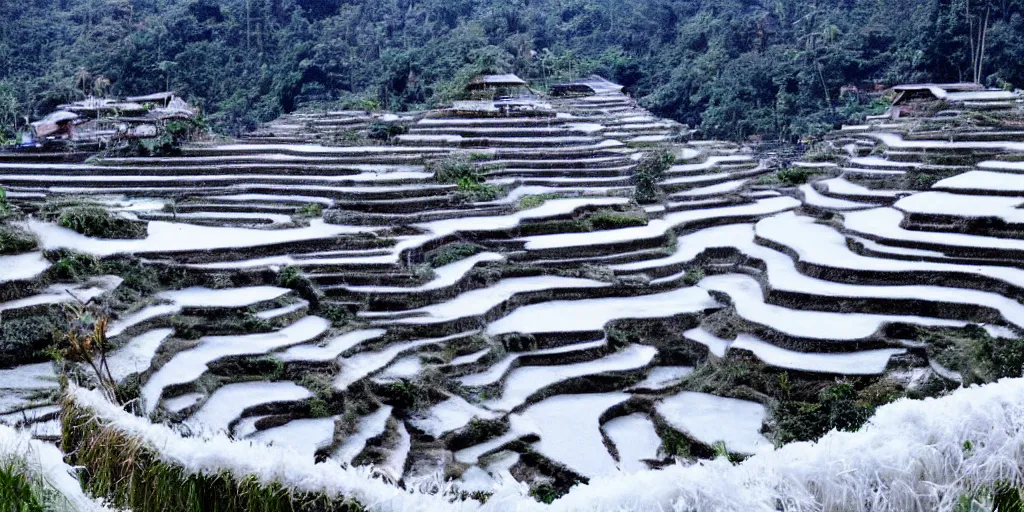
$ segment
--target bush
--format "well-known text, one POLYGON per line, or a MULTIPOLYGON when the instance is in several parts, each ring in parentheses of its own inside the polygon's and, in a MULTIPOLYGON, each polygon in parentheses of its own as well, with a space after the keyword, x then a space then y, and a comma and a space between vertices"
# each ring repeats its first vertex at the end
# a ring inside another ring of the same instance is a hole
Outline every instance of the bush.
POLYGON ((389 141, 396 136, 404 134, 408 132, 408 128, 402 125, 387 123, 373 122, 370 127, 367 136, 368 139, 383 141, 389 141))
POLYGON ((800 168, 788 168, 778 171, 775 175, 779 182, 785 185, 794 186, 805 184, 813 173, 811 170, 800 168))
POLYGON ((664 151, 646 155, 638 164, 634 171, 633 177, 634 191, 634 198, 638 203, 645 204, 656 202, 661 197, 661 190, 659 184, 664 178, 664 173, 674 164, 675 158, 670 152, 664 151))
POLYGON ((300 216, 313 218, 320 217, 322 214, 324 209, 324 205, 319 203, 310 203, 305 205, 300 209, 298 213, 300 216))
POLYGON ((705 269, 701 268, 694 269, 689 269, 686 273, 683 278, 683 282, 688 286, 694 286, 702 280, 703 280, 706 275, 705 269))
POLYGON ((100 268, 98 261, 91 255, 64 250, 59 250, 55 251, 49 251, 45 256, 54 263, 48 271, 51 278, 60 281, 78 281, 86 277, 97 274, 100 268))
POLYGON ((783 401, 776 412, 777 426, 777 442, 784 443, 795 441, 809 441, 816 440, 833 429, 843 431, 856 431, 870 418, 878 404, 868 403, 860 400, 857 392, 852 384, 841 382, 824 388, 819 394, 817 402, 791 401, 783 401))
POLYGON ((9 202, 7 195, 6 189, 0 186, 0 216, 5 216, 9 214, 12 210, 12 206, 9 202))
POLYGON ((982 328, 974 325, 961 329, 918 329, 917 340, 927 344, 929 357, 933 357, 938 363, 960 373, 967 384, 974 383, 992 382, 1007 377, 1021 377, 1024 373, 1024 339, 995 339, 982 328))
POLYGON ((428 253, 427 260, 433 268, 441 267, 464 259, 474 255, 480 251, 480 247, 470 244, 454 244, 446 245, 428 253))
POLYGON ((62 202, 44 204, 39 213, 44 220, 55 222, 60 226, 90 237, 112 239, 139 239, 147 237, 146 223, 115 216, 100 205, 88 203, 62 202))
POLYGON ((0 368, 4 368, 34 362, 46 360, 45 349, 55 343, 58 338, 58 334, 64 323, 63 314, 53 308, 48 308, 48 312, 35 315, 10 318, 4 316, 0 321, 0 368))
POLYGON ((634 227, 646 226, 648 221, 645 215, 634 212, 618 212, 606 210, 601 210, 589 216, 587 219, 595 230, 607 230, 634 227))
POLYGON ((523 210, 535 208, 540 206, 550 199, 557 199, 561 197, 559 194, 540 194, 538 195, 529 195, 521 197, 518 203, 518 209, 523 210))
POLYGON ((20 228, 4 224, 0 224, 0 255, 16 254, 34 250, 37 246, 37 240, 34 235, 20 228))
POLYGON ((479 172, 478 168, 472 162, 468 155, 460 154, 451 154, 439 160, 432 161, 427 164, 427 170, 433 172, 437 181, 443 183, 459 184, 461 188, 463 182, 476 183, 483 183, 483 178, 479 172))

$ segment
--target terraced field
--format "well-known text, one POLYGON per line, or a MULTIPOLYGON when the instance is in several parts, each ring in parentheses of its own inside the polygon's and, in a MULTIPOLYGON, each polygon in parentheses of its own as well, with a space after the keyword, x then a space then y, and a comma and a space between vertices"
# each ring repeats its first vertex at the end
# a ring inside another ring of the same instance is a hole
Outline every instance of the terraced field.
MULTIPOLYGON (((828 142, 837 152, 793 167, 812 175, 809 183, 790 186, 744 149, 724 142, 675 142, 682 127, 652 116, 623 95, 560 99, 528 116, 501 116, 435 111, 404 117, 345 112, 284 118, 237 144, 190 146, 179 157, 104 158, 91 164, 0 162, 0 181, 12 202, 31 214, 57 201, 89 199, 147 227, 145 239, 92 238, 30 215, 24 224, 38 239, 39 250, 0 257, 0 309, 6 322, 70 300, 96 298, 111 316, 111 373, 142 400, 143 412, 195 434, 218 432, 294 448, 297 456, 372 467, 406 488, 431 489, 447 481, 466 493, 487 492, 506 477, 559 491, 590 478, 661 467, 677 457, 762 453, 783 441, 781 399, 722 369, 749 367, 767 375, 828 384, 844 377, 864 388, 883 382, 904 394, 951 386, 973 378, 951 347, 930 344, 922 333, 974 333, 978 324, 993 338, 1017 338, 1024 324, 1024 240, 1018 206, 1024 202, 1024 144, 987 127, 952 141, 920 128, 927 121, 882 122, 837 132, 828 142), (675 159, 659 181, 664 200, 643 207, 632 201, 636 170, 647 154, 663 151, 675 159), (329 145, 373 123, 403 127, 386 145, 329 145), (458 153, 480 179, 446 184, 436 175, 458 153), (94 256, 70 278, 58 268, 78 261, 68 250, 94 256)), ((2 419, 51 440, 58 436, 52 365, 41 361, 0 371, 2 419)))

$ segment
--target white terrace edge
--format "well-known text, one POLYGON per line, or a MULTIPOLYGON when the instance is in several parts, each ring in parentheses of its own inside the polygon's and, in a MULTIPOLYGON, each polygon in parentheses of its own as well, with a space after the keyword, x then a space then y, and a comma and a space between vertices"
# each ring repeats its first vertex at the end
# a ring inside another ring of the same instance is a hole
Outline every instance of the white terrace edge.
POLYGON ((883 512, 951 509, 963 495, 986 489, 1000 480, 1019 487, 1024 484, 1024 379, 1005 379, 997 383, 960 389, 944 397, 919 400, 904 399, 881 407, 860 432, 829 432, 818 443, 793 443, 734 465, 723 459, 630 474, 595 478, 549 505, 535 502, 524 483, 507 482, 484 504, 474 501, 457 501, 449 494, 433 495, 405 491, 374 478, 368 468, 344 468, 332 461, 318 464, 293 456, 289 449, 231 440, 223 436, 208 439, 184 438, 169 428, 132 415, 106 400, 100 393, 68 384, 67 396, 108 426, 143 441, 163 461, 195 473, 255 476, 262 484, 279 483, 293 489, 355 499, 368 510, 380 512, 480 511, 484 512, 721 510, 729 511, 801 511, 836 510, 883 512))

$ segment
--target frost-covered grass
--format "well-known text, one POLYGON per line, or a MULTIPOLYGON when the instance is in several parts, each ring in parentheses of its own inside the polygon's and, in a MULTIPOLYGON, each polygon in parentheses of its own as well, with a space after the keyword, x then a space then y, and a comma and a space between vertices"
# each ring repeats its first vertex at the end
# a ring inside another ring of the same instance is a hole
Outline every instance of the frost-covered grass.
POLYGON ((74 474, 74 469, 64 463, 61 453, 56 447, 30 438, 28 434, 20 432, 0 424, 0 510, 18 512, 105 512, 109 509, 84 494, 74 474))
MULTIPOLYGON (((122 412, 95 393, 71 386, 67 392, 71 424, 90 426, 76 431, 78 445, 92 445, 90 450, 78 451, 78 461, 93 469, 129 470, 141 477, 146 475, 144 463, 169 469, 147 471, 174 476, 189 486, 159 488, 168 503, 182 503, 182 497, 203 485, 220 482, 220 491, 236 493, 241 489, 265 488, 292 489, 291 500, 321 492, 325 503, 344 495, 375 511, 616 511, 707 510, 736 511, 805 511, 834 510, 867 512, 952 510, 964 496, 990 495, 994 486, 1024 486, 1024 379, 1009 379, 985 386, 961 389, 945 397, 920 401, 902 400, 879 408, 871 421, 858 432, 831 432, 816 443, 794 443, 735 465, 723 459, 630 474, 595 477, 549 505, 535 502, 521 485, 509 484, 497 488, 488 502, 452 501, 451 496, 408 493, 370 477, 366 469, 345 469, 335 463, 319 464, 291 457, 286 449, 218 439, 184 439, 168 428, 122 412), (134 465, 123 465, 120 450, 135 449, 134 465)), ((153 477, 109 481, 106 492, 145 503, 153 477)), ((164 505, 136 510, 171 510, 164 505)), ((296 510, 266 506, 259 510, 296 510)))

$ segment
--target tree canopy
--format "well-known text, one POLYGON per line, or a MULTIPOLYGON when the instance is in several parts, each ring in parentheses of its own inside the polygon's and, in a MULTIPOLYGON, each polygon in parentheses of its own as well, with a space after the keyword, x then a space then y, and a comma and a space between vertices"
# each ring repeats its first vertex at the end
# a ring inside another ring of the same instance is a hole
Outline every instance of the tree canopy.
POLYGON ((235 134, 310 102, 398 110, 431 107, 457 96, 466 80, 480 72, 514 72, 542 88, 552 82, 598 73, 622 84, 653 112, 702 128, 709 136, 731 138, 762 137, 789 139, 826 130, 858 111, 852 100, 839 94, 846 84, 979 80, 989 85, 1007 87, 1024 83, 1024 0, 553 0, 35 0, 0 4, 0 120, 8 129, 63 102, 97 92, 127 95, 174 89, 202 107, 218 129, 235 134))

